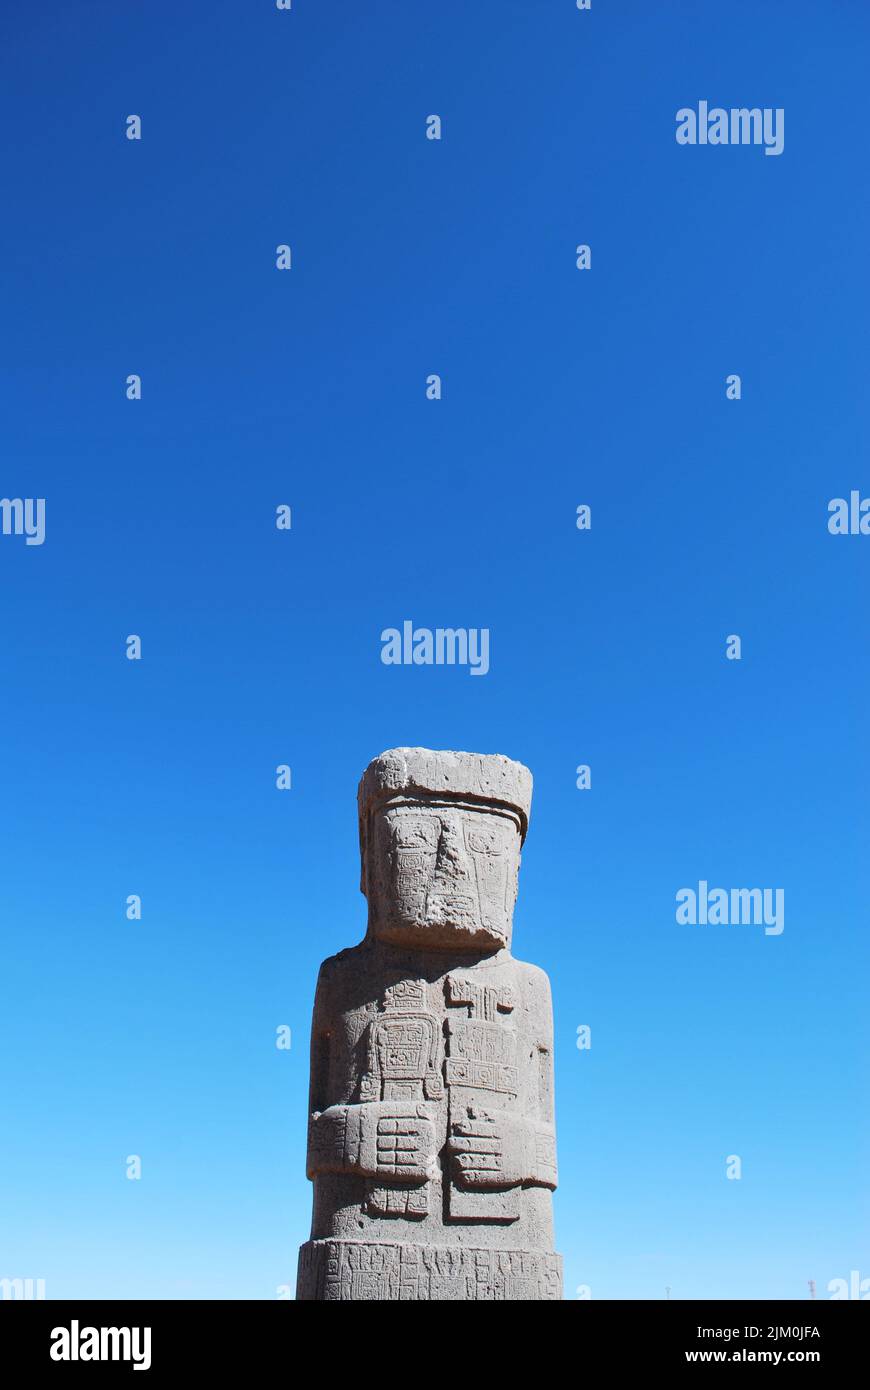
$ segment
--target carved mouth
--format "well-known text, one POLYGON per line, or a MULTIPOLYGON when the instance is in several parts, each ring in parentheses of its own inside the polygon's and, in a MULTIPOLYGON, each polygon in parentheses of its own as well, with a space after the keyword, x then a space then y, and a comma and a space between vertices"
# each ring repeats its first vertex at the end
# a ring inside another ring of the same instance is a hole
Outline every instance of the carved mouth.
POLYGON ((467 895, 453 894, 432 894, 428 899, 426 917, 429 922, 472 926, 476 924, 477 915, 473 898, 467 895))

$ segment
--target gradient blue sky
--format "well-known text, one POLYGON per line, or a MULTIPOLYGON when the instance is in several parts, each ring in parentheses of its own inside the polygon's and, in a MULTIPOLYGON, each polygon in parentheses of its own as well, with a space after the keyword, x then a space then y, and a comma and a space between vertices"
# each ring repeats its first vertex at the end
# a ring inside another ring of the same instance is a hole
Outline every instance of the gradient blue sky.
POLYGON ((47 498, 45 545, 0 536, 2 766, 3 1037, 1 1276, 46 1278, 48 1296, 270 1298, 294 1277, 311 1205, 304 1167, 308 1024, 318 961, 363 935, 354 795, 369 758, 398 743, 505 752, 532 767, 536 790, 514 933, 515 953, 546 968, 554 987, 560 1172, 555 1215, 569 1298, 580 1283, 601 1297, 805 1297, 808 1281, 870 1274, 867 1217, 867 571, 870 539, 827 534, 827 500, 869 486, 866 90, 870 15, 863 1, 713 4, 479 0, 258 3, 49 3, 5 8, 2 426, 1 494, 47 498), (379 634, 403 621, 491 629, 491 673, 383 666, 379 634), (674 893, 699 881, 786 889, 785 932, 676 926, 674 893), (674 113, 699 102, 785 107, 785 149, 678 147, 674 113), (592 273, 574 269, 576 243, 592 244, 592 273), (428 373, 444 375, 443 401, 424 399, 428 373), (143 895, 143 922, 125 920, 127 894, 143 895), (294 507, 291 533, 273 528, 280 502, 294 507), (577 533, 574 509, 592 504, 593 531, 577 533), (142 143, 124 138, 127 114, 143 117, 142 143), (293 791, 275 790, 274 768, 292 765, 293 791), (445 122, 441 144, 423 138, 431 112, 445 122), (142 635, 143 661, 125 660, 127 634, 142 635), (725 401, 729 372, 742 374, 743 400, 725 401), (742 662, 724 660, 729 633, 743 637, 742 662), (143 376, 142 402, 124 399, 130 372, 143 376), (592 764, 592 791, 575 790, 578 763, 592 764), (290 273, 273 268, 281 242, 294 248, 290 273), (277 1025, 293 1028, 291 1053, 274 1048, 277 1025), (592 1025, 592 1051, 575 1049, 577 1025, 592 1025), (124 1177, 129 1153, 142 1155, 142 1181, 124 1177), (726 1181, 725 1156, 737 1153, 744 1178, 726 1181))

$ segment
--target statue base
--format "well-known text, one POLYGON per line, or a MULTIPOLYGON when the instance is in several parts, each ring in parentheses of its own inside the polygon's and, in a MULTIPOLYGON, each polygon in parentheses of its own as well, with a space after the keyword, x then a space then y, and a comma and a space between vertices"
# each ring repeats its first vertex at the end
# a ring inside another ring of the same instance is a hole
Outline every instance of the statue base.
POLYGON ((562 1299, 562 1256, 552 1253, 405 1242, 370 1242, 330 1239, 307 1241, 300 1249, 297 1289, 297 1300, 314 1301, 550 1301, 562 1299))

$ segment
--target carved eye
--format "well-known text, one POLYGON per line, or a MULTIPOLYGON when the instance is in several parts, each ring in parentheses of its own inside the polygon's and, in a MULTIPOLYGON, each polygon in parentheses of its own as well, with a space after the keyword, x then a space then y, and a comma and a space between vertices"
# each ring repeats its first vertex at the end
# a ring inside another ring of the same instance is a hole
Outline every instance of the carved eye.
POLYGON ((403 821, 395 826, 394 835, 394 842, 396 849, 434 849, 437 841, 438 827, 427 821, 419 821, 413 822, 403 821))
POLYGON ((502 847, 495 833, 478 830, 469 831, 468 842, 470 850, 483 853, 499 853, 502 847))

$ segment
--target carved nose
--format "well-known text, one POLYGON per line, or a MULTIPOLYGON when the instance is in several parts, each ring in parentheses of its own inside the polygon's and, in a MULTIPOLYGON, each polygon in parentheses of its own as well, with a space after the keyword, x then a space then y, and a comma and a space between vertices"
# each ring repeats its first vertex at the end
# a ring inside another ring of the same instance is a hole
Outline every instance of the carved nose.
POLYGON ((455 826, 448 823, 443 825, 438 847, 438 864, 458 865, 461 861, 461 839, 455 826))

